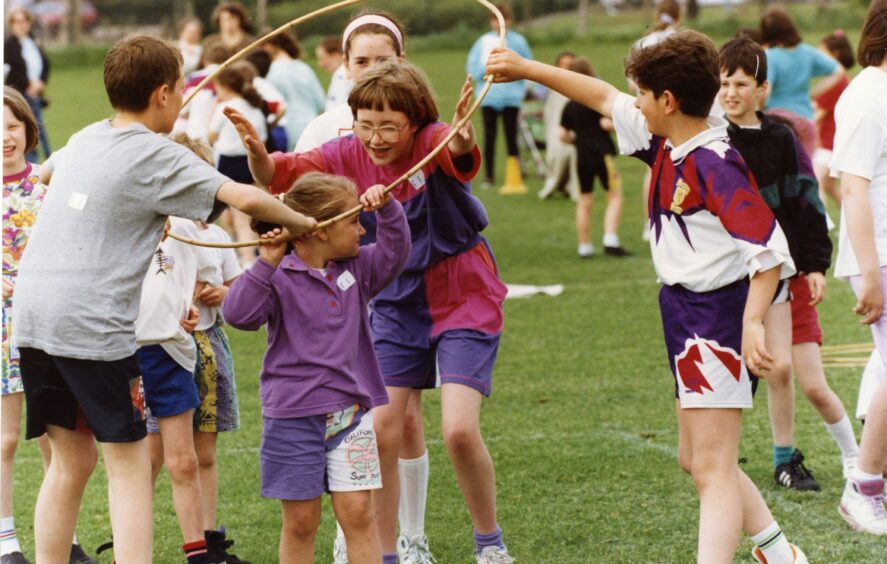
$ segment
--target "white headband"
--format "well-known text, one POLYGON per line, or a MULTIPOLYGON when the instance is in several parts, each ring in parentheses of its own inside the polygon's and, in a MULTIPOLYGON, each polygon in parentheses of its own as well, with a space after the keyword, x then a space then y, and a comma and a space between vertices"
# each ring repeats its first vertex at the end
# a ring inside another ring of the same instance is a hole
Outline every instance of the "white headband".
POLYGON ((403 38, 401 32, 393 22, 385 17, 374 14, 368 14, 359 17, 351 22, 346 28, 343 34, 343 52, 347 58, 347 43, 350 36, 356 29, 362 26, 370 24, 376 24, 381 26, 392 32, 396 39, 401 53, 403 53, 404 48, 403 43, 403 38))

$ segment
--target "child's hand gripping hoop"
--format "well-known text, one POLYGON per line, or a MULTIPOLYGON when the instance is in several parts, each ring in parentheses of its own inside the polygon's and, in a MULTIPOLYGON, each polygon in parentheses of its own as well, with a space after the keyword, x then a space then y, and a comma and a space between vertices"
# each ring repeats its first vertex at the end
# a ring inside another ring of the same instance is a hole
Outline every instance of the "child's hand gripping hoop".
MULTIPOLYGON (((253 49, 286 31, 290 28, 324 14, 359 3, 364 0, 345 0, 308 13, 285 24, 239 51, 221 65, 198 84, 184 102, 183 107, 187 105, 195 95, 200 90, 221 72, 253 49)), ((484 78, 484 86, 471 106, 458 122, 453 124, 449 133, 428 155, 384 189, 385 195, 418 172, 436 156, 460 131, 468 122, 485 97, 493 83, 493 76, 489 75, 484 78)), ((257 246, 270 243, 263 240, 256 240, 231 243, 214 243, 194 240, 169 232, 168 236, 184 243, 199 246, 219 248, 235 248, 257 246)), ((477 2, 489 10, 499 23, 499 46, 504 48, 506 44, 506 21, 497 7, 487 0, 477 0, 477 2)), ((322 229, 360 213, 364 206, 357 206, 332 218, 318 223, 316 229, 322 229)))

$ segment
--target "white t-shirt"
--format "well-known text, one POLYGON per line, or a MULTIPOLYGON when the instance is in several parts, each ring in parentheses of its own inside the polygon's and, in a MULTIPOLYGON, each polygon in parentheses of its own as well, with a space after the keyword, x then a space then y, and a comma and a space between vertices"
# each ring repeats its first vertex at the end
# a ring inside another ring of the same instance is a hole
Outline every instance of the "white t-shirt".
MULTIPOLYGON (((197 359, 196 347, 192 337, 179 323, 188 317, 198 275, 206 270, 208 256, 197 252, 199 248, 179 241, 169 237, 158 245, 142 283, 139 315, 135 324, 136 344, 140 346, 159 344, 185 370, 193 373, 197 359)), ((196 226, 189 220, 170 216, 171 230, 176 234, 193 239, 199 238, 196 226)))
MULTIPOLYGON (((836 129, 833 154, 830 166, 832 177, 844 172, 871 180, 869 198, 873 219, 876 245, 881 266, 887 265, 887 73, 875 67, 868 67, 857 75, 842 94, 836 106, 835 113, 836 129)), ((861 274, 847 233, 844 209, 841 210, 838 251, 834 276, 842 278, 861 274)))
POLYGON ((232 107, 242 114, 252 125, 258 133, 260 140, 264 142, 267 138, 267 127, 264 115, 261 110, 248 103, 245 99, 238 97, 218 104, 213 112, 209 127, 210 132, 218 133, 218 137, 213 146, 214 156, 217 163, 219 156, 246 156, 247 152, 235 127, 223 113, 224 108, 232 107))
POLYGON ((343 63, 332 75, 325 101, 325 111, 327 112, 343 105, 347 105, 348 97, 353 87, 353 83, 348 77, 343 63))
MULTIPOLYGON (((215 287, 235 278, 243 272, 233 248, 193 247, 206 263, 207 268, 198 273, 198 281, 203 282, 215 287)), ((199 240, 207 242, 222 243, 231 243, 231 238, 224 230, 216 225, 210 224, 207 229, 197 228, 199 240)), ((214 325, 220 313, 220 307, 208 307, 198 300, 196 304, 200 313, 200 317, 196 330, 206 330, 214 325)))
POLYGON ((306 152, 316 148, 333 139, 351 134, 354 120, 351 108, 346 104, 324 113, 314 118, 306 127, 298 140, 294 152, 299 153, 306 152))

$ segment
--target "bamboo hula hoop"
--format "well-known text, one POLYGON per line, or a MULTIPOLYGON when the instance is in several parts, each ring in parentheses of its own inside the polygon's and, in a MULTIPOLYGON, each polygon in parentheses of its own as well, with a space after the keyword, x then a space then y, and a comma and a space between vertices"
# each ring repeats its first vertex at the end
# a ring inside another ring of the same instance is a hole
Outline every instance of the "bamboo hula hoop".
MULTIPOLYGON (((184 102, 183 107, 188 104, 197 92, 223 70, 263 43, 297 25, 318 16, 358 3, 364 0, 345 0, 317 10, 286 23, 275 30, 242 49, 222 64, 219 68, 202 80, 184 102)), ((383 190, 386 195, 402 183, 418 172, 434 158, 458 133, 461 128, 469 121, 484 99, 493 83, 493 75, 487 75, 484 79, 484 86, 467 112, 457 123, 453 124, 450 133, 428 155, 383 190)), ((218 248, 235 248, 257 246, 270 243, 270 240, 257 240, 232 243, 213 243, 194 240, 169 232, 168 236, 184 243, 199 246, 218 248)), ((499 47, 505 47, 507 30, 504 17, 497 7, 487 0, 476 0, 482 5, 499 21, 499 47)), ((332 218, 318 223, 314 229, 322 229, 362 212, 363 206, 357 206, 332 218)))

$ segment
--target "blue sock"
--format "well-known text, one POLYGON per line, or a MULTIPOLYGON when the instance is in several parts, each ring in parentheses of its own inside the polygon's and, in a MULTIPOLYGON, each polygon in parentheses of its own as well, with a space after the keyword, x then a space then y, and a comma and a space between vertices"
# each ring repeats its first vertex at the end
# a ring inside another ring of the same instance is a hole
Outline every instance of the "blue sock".
POLYGON ((497 546, 504 549, 505 546, 502 540, 502 529, 497 526, 494 532, 487 534, 480 534, 475 529, 474 535, 476 546, 476 553, 480 554, 486 546, 497 546))
POLYGON ((383 555, 382 564, 398 564, 398 558, 397 553, 384 553, 383 555))
POLYGON ((773 450, 773 462, 774 468, 780 465, 790 463, 794 449, 792 445, 784 446, 778 446, 774 445, 773 450))

